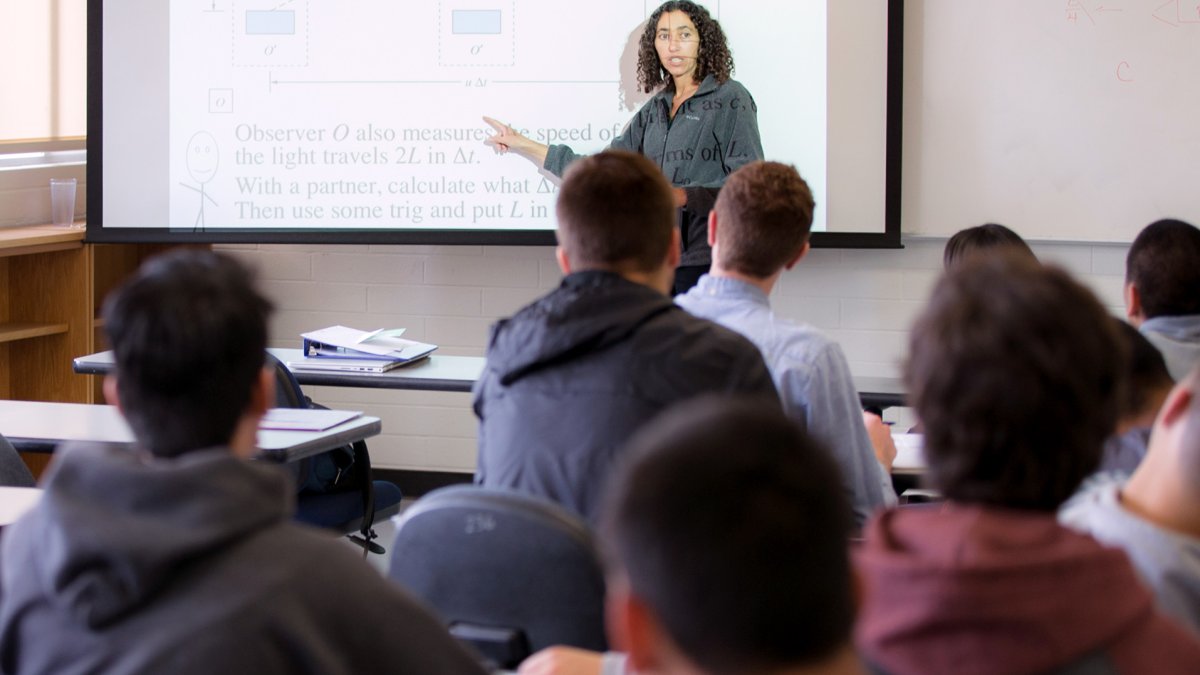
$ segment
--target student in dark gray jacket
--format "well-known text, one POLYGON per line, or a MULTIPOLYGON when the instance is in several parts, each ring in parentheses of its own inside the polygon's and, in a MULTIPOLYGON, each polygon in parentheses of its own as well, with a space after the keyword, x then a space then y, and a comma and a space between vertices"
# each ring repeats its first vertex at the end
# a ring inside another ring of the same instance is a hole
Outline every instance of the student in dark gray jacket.
POLYGON ((292 523, 290 515, 295 488, 280 466, 245 460, 254 453, 258 421, 273 400, 273 373, 263 366, 270 304, 254 290, 249 274, 232 260, 208 252, 187 251, 152 260, 105 305, 105 328, 115 353, 116 373, 105 381, 105 396, 120 407, 136 436, 136 447, 116 449, 85 446, 61 451, 48 473, 41 502, 5 532, 0 547, 0 673, 49 673, 196 674, 205 673, 483 673, 474 660, 428 612, 329 536, 292 523))
MULTIPOLYGON (((680 218, 682 252, 671 295, 683 293, 708 271, 712 254, 707 239, 707 216, 726 177, 741 165, 764 158, 757 122, 757 107, 747 89, 732 78, 733 60, 720 24, 704 8, 686 0, 670 0, 650 15, 639 45, 638 81, 646 93, 658 91, 636 114, 623 133, 612 141, 611 148, 635 151, 652 159, 672 183, 680 218)), ((497 133, 486 142, 503 153, 511 150, 560 177, 578 155, 566 145, 543 145, 516 132, 512 126, 484 117, 497 133)))
POLYGON ((480 420, 477 484, 513 488, 552 499, 594 522, 605 481, 628 439, 639 427, 672 404, 705 393, 761 396, 769 406, 780 407, 778 396, 760 352, 744 337, 710 322, 690 316, 667 296, 679 252, 669 185, 655 165, 643 156, 623 151, 608 151, 579 161, 566 175, 558 200, 558 261, 566 275, 559 287, 495 326, 487 350, 487 364, 474 390, 474 409, 480 420))

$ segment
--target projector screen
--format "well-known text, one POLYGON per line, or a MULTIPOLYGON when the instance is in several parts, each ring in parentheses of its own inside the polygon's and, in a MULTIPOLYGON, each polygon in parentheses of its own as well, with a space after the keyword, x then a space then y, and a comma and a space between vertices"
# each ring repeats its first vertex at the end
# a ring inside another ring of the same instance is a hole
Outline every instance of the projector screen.
MULTIPOLYGON (((638 42, 657 0, 616 0, 600 5, 569 0, 169 0, 89 1, 89 102, 88 241, 432 243, 552 244, 558 179, 518 155, 499 155, 483 142, 491 132, 481 116, 494 116, 542 143, 564 143, 580 154, 603 150, 653 94, 640 91, 636 77, 638 42)), ((794 164, 809 181, 818 202, 814 226, 817 245, 894 246, 899 244, 899 113, 901 0, 710 0, 702 3, 721 24, 735 60, 734 76, 752 95, 766 158, 794 164)))

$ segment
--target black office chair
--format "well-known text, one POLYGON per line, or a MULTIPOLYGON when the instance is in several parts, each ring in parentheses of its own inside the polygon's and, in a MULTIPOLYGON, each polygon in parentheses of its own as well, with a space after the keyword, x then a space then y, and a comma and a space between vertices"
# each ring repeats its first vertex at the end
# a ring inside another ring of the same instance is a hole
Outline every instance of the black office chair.
POLYGON ((31 472, 20 456, 18 452, 4 437, 0 435, 0 486, 15 487, 35 487, 37 483, 31 472))
MULTIPOLYGON (((383 554, 386 550, 373 540, 378 538, 373 529, 374 521, 398 514, 402 497, 399 487, 388 481, 371 480, 369 452, 364 441, 358 441, 344 448, 339 448, 319 456, 292 463, 298 486, 295 520, 350 535, 351 539, 372 553, 383 554), (331 469, 341 474, 344 465, 347 483, 359 488, 345 490, 327 487, 332 480, 314 480, 314 475, 322 470, 331 469)), ((305 396, 297 380, 280 360, 268 353, 267 358, 276 375, 276 406, 290 408, 321 408, 305 396)))
POLYGON ((603 614, 605 586, 598 553, 585 523, 553 503, 521 493, 470 486, 455 486, 433 491, 408 508, 397 527, 389 576, 425 601, 438 613, 455 636, 471 645, 501 668, 513 669, 532 652, 553 645, 568 645, 596 651, 607 650, 603 614))

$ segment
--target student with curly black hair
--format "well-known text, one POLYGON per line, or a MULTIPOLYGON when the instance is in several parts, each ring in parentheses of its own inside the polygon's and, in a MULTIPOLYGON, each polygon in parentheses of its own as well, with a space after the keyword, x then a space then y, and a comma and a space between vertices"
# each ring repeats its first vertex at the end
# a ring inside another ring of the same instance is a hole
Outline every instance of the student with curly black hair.
MULTIPOLYGON (((639 152, 656 162, 675 189, 676 206, 683 210, 680 219, 682 255, 676 274, 673 295, 689 289, 711 265, 711 250, 707 241, 707 216, 726 177, 738 167, 763 157, 755 102, 744 86, 732 79, 733 59, 722 28, 706 9, 687 0, 670 0, 651 13, 640 41, 638 60, 638 82, 646 93, 658 91, 636 114, 619 137, 609 147, 639 152)), ((579 156, 567 145, 543 145, 515 131, 512 126, 487 117, 483 118, 497 132, 485 142, 501 153, 513 151, 559 177, 579 156)))

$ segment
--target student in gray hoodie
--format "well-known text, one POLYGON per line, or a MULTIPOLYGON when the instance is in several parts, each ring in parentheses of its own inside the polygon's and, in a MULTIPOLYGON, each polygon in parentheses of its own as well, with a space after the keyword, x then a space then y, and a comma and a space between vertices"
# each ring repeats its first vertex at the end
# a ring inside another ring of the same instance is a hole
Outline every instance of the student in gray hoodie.
POLYGON ((249 273, 231 259, 208 252, 184 251, 152 260, 105 304, 105 329, 115 352, 116 373, 105 380, 105 396, 121 409, 137 440, 132 448, 81 446, 60 450, 46 478, 41 502, 5 532, 0 547, 0 673, 173 673, 483 673, 481 668, 432 616, 338 542, 290 520, 295 488, 279 465, 246 461, 254 453, 258 422, 273 400, 273 373, 263 366, 270 304, 255 291, 249 273))
POLYGON ((1127 316, 1130 324, 1138 328, 1163 354, 1172 378, 1180 381, 1200 360, 1200 229, 1180 220, 1164 219, 1150 224, 1136 237, 1127 254, 1124 292, 1127 316))
MULTIPOLYGON (((650 15, 639 45, 638 80, 646 93, 658 91, 638 112, 609 148, 639 152, 655 162, 671 182, 680 216, 682 254, 671 295, 684 293, 709 269, 712 254, 707 239, 707 216, 726 177, 740 166, 763 158, 755 101, 743 85, 731 79, 733 60, 720 24, 704 8, 686 0, 669 0, 650 15)), ((560 178, 578 155, 566 145, 543 145, 516 132, 511 126, 487 117, 483 118, 497 132, 485 142, 501 152, 513 151, 560 178)))

